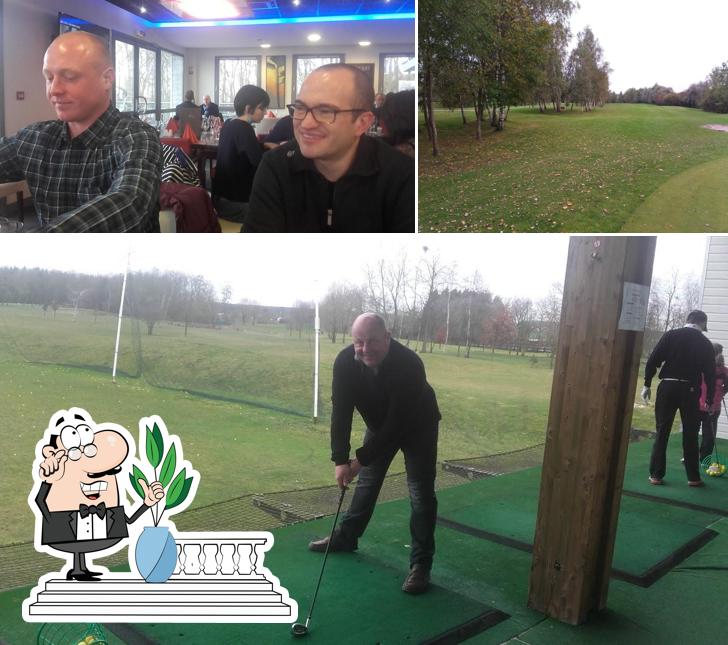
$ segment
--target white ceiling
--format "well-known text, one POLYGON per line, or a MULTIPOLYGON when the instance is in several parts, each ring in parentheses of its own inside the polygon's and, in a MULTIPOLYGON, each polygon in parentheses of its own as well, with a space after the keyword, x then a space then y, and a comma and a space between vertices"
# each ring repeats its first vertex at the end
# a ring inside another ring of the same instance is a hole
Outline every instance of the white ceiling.
POLYGON ((370 40, 373 46, 388 45, 405 45, 415 52, 415 25, 413 20, 378 20, 376 21, 362 21, 315 23, 296 23, 226 27, 227 26, 205 27, 183 27, 148 29, 147 34, 157 33, 167 41, 179 47, 188 49, 212 48, 216 49, 258 47, 262 41, 271 43, 271 49, 286 47, 300 47, 323 53, 336 53, 336 47, 355 46, 359 40, 370 40), (322 38, 316 43, 312 43, 307 40, 307 35, 313 32, 321 34, 322 38))

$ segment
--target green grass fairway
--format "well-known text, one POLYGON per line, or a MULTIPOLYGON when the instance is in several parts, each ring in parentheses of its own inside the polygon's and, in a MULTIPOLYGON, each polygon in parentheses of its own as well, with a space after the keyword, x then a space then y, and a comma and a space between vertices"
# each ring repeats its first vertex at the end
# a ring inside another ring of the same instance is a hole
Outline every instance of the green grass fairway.
POLYGON ((701 233, 726 230, 726 210, 722 207, 716 209, 716 204, 728 204, 728 157, 699 165, 676 176, 665 183, 638 208, 622 229, 624 232, 657 233, 666 233, 678 231, 701 233), (670 213, 670 217, 663 216, 666 211, 670 213))
POLYGON ((512 109, 504 132, 498 133, 485 126, 483 142, 476 142, 473 111, 468 112, 469 123, 463 127, 459 112, 436 111, 442 155, 432 158, 429 140, 421 127, 419 161, 419 231, 424 232, 613 232, 629 231, 670 232, 728 232, 728 187, 724 180, 728 159, 728 133, 704 129, 705 124, 728 124, 728 116, 684 108, 612 104, 591 113, 574 112, 540 114, 533 108, 512 109))

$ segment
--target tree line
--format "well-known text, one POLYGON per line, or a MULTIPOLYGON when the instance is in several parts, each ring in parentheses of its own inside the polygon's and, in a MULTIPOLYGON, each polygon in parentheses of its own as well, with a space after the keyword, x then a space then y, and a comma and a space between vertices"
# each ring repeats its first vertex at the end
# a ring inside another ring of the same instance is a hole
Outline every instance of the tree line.
POLYGON ((660 106, 675 106, 702 109, 706 111, 720 113, 728 113, 728 62, 724 62, 721 66, 715 67, 705 81, 693 84, 687 89, 681 92, 675 92, 672 87, 667 87, 656 84, 649 88, 631 88, 621 93, 609 92, 609 103, 638 103, 652 104, 660 106))
POLYGON ((462 118, 466 123, 465 107, 475 108, 476 139, 481 141, 483 121, 499 131, 504 129, 511 105, 536 104, 543 113, 551 107, 559 113, 569 104, 589 111, 605 103, 609 95, 609 68, 597 39, 589 27, 579 34, 576 47, 567 55, 570 34, 568 20, 577 2, 570 0, 420 0, 418 7, 419 45, 419 77, 421 104, 427 132, 434 155, 440 154, 434 106, 437 102, 447 108, 460 110, 462 118))
MULTIPOLYGON (((530 351, 554 353, 557 345, 562 304, 562 285, 556 283, 538 300, 516 297, 508 298, 492 293, 477 270, 467 275, 460 272, 455 262, 448 261, 426 246, 418 259, 401 252, 394 261, 381 259, 364 268, 361 283, 332 283, 320 304, 321 330, 332 343, 346 343, 350 338, 351 323, 362 312, 373 311, 383 315, 394 336, 418 351, 431 353, 434 347, 447 345, 457 348, 457 354, 467 358, 473 349, 502 349, 521 354, 530 351)), ((312 334, 314 319, 314 302, 298 301, 291 307, 262 306, 247 298, 231 303, 231 288, 226 284, 219 293, 207 278, 177 272, 155 271, 130 273, 127 289, 126 314, 145 322, 148 334, 152 334, 157 323, 163 321, 181 324, 213 327, 267 323, 285 324, 291 334, 312 334)), ((118 313, 123 276, 96 276, 70 272, 0 267, 0 303, 19 303, 41 306, 51 317, 61 307, 92 311, 94 315, 118 313)), ((645 346, 647 353, 664 331, 683 325, 688 312, 700 306, 700 285, 692 275, 685 276, 674 268, 670 276, 653 278, 649 302, 645 346)))

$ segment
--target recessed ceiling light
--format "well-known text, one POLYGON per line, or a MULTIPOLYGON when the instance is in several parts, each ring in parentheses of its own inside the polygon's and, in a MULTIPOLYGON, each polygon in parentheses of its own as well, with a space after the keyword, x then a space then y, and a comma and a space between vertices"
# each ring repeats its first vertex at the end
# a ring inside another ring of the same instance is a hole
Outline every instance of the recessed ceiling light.
POLYGON ((312 33, 307 36, 307 39, 311 42, 317 42, 321 40, 321 35, 316 33, 312 33))
POLYGON ((269 43, 263 43, 259 46, 261 46, 261 48, 266 48, 266 49, 271 47, 271 44, 269 43))
POLYGON ((292 2, 294 6, 299 6, 300 4, 300 0, 293 0, 293 2, 292 2))
POLYGON ((140 7, 140 12, 143 14, 147 12, 146 6, 142 5, 140 7))
POLYGON ((229 0, 179 0, 179 8, 190 16, 199 19, 214 19, 237 18, 240 14, 240 10, 229 0))
POLYGON ((363 40, 358 42, 358 45, 362 47, 367 47, 371 45, 371 41, 365 40, 363 40))

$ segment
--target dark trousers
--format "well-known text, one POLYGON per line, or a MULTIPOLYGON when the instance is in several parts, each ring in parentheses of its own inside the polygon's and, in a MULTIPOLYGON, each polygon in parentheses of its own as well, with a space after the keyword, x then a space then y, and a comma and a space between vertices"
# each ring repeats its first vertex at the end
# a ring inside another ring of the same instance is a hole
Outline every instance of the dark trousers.
POLYGON ((701 440, 699 454, 701 462, 706 457, 713 453, 717 431, 718 418, 721 411, 715 413, 705 412, 701 412, 699 416, 699 423, 701 427, 701 440))
MULTIPOLYGON (((401 449, 404 455, 411 508, 410 526, 411 540, 410 565, 419 564, 431 569, 435 548, 434 536, 437 512, 437 501, 434 488, 436 473, 437 443, 438 434, 437 425, 433 431, 424 432, 413 437, 408 437, 401 449)), ((375 505, 387 471, 394 457, 400 448, 395 446, 367 466, 361 467, 352 502, 339 527, 337 538, 355 545, 359 537, 363 534, 374 511, 375 505)), ((367 429, 364 444, 371 436, 371 431, 367 429)))
POLYGON ((700 481, 698 444, 699 406, 699 392, 698 388, 688 383, 662 380, 658 387, 655 403, 656 435, 652 451, 650 463, 650 476, 659 479, 663 479, 666 471, 666 450, 673 422, 678 410, 681 418, 683 434, 683 448, 684 464, 688 481, 700 481))

